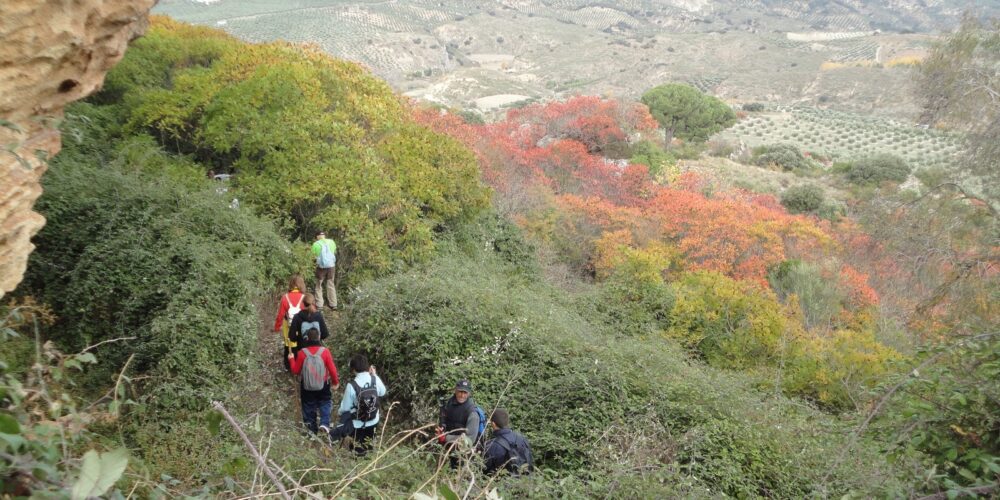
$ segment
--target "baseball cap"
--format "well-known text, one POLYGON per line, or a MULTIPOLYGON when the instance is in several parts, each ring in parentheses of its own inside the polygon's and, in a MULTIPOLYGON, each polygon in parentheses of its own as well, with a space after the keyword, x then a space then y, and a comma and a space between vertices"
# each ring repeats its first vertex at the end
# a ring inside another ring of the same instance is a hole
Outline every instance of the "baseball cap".
POLYGON ((455 389, 457 391, 463 391, 472 394, 472 386, 470 382, 466 379, 462 379, 456 384, 455 389))

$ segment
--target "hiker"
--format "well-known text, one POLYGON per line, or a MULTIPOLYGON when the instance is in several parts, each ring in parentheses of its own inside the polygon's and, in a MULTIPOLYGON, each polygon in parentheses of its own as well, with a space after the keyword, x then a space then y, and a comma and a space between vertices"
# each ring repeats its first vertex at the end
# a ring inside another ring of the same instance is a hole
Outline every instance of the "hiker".
POLYGON ((304 281, 301 275, 295 274, 290 278, 288 286, 288 292, 281 298, 274 326, 274 333, 282 332, 284 352, 282 357, 286 370, 290 370, 287 356, 296 347, 296 343, 290 340, 289 335, 290 326, 294 316, 300 312, 303 308, 303 303, 305 287, 304 281))
POLYGON ((533 471, 533 460, 530 445, 524 436, 510 429, 510 418, 506 410, 502 408, 496 408, 493 413, 490 420, 494 438, 486 445, 484 454, 485 464, 485 472, 492 475, 503 468, 513 475, 527 474, 533 471))
MULTIPOLYGON (((293 316, 289 330, 289 341, 293 343, 300 343, 305 339, 305 335, 309 330, 314 328, 319 331, 319 340, 324 340, 330 335, 322 315, 318 310, 315 299, 311 294, 305 293, 302 298, 302 310, 293 316)), ((297 354, 300 346, 290 348, 293 354, 297 354)))
POLYGON ((340 419, 340 423, 330 434, 331 440, 349 436, 353 438, 354 451, 359 455, 364 455, 371 447, 371 442, 380 419, 379 404, 380 399, 386 395, 386 387, 377 374, 374 366, 370 365, 367 358, 364 354, 358 353, 353 356, 350 362, 350 368, 353 373, 353 379, 348 382, 338 412, 340 419))
MULTIPOLYGON (((468 380, 462 379, 456 384, 453 396, 441 406, 439 425, 436 430, 439 437, 439 443, 443 444, 449 452, 457 447, 473 448, 477 443, 485 426, 485 420, 481 409, 472 398, 472 385, 468 380)), ((453 454, 450 458, 452 468, 458 468, 458 459, 453 454)))
POLYGON ((339 380, 335 364, 329 350, 320 345, 320 331, 316 328, 310 328, 306 333, 306 338, 300 345, 299 353, 288 355, 292 373, 296 375, 301 375, 300 392, 300 398, 304 424, 311 432, 316 433, 321 430, 326 434, 329 433, 330 419, 332 408, 332 395, 331 390, 339 389, 339 380), (317 417, 320 423, 317 427, 317 417))
POLYGON ((311 248, 312 253, 316 260, 316 267, 315 274, 316 278, 315 293, 318 307, 322 308, 324 304, 324 285, 327 296, 328 308, 335 310, 337 306, 337 298, 335 286, 336 243, 331 239, 326 238, 325 232, 321 231, 317 234, 316 239, 311 248))

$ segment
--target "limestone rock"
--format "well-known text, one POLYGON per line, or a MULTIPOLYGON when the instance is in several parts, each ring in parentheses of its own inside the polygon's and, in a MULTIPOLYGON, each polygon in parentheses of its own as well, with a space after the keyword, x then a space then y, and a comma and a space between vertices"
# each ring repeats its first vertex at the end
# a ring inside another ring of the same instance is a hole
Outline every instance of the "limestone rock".
POLYGON ((108 70, 121 59, 129 41, 143 33, 148 25, 147 15, 156 0, 3 0, 0 15, 0 296, 14 288, 22 278, 29 254, 34 249, 29 239, 44 225, 44 218, 31 210, 41 191, 39 180, 45 169, 44 158, 50 158, 59 151, 61 143, 57 125, 66 104, 86 96, 100 87, 108 70))

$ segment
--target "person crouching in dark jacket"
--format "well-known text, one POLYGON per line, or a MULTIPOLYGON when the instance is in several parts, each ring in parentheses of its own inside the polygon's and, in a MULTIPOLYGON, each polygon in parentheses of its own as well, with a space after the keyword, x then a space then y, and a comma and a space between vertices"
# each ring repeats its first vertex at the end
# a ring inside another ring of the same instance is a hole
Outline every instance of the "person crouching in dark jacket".
POLYGON ((529 442, 524 436, 510 429, 510 419, 506 410, 498 407, 493 413, 490 421, 493 432, 493 439, 485 446, 485 472, 492 475, 503 468, 513 475, 527 474, 533 471, 533 460, 529 442))

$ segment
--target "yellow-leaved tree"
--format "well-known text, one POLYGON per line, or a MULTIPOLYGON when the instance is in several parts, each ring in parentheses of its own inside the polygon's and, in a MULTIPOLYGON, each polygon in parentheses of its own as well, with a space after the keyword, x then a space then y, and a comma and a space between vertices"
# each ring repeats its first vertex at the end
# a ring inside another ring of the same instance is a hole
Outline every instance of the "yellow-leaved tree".
POLYGON ((410 108, 385 84, 354 63, 333 59, 314 48, 286 43, 246 44, 214 30, 182 24, 163 18, 154 18, 150 33, 131 47, 121 67, 110 74, 105 94, 107 100, 123 99, 122 120, 128 133, 147 132, 173 153, 188 155, 220 172, 233 173, 238 197, 269 215, 292 222, 294 235, 309 239, 317 230, 326 230, 341 242, 339 264, 348 266, 354 281, 423 261, 434 253, 433 234, 481 212, 488 205, 489 193, 480 181, 474 156, 458 142, 412 121, 410 108))

